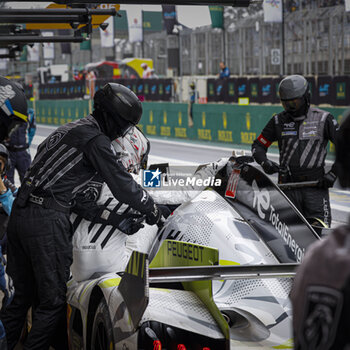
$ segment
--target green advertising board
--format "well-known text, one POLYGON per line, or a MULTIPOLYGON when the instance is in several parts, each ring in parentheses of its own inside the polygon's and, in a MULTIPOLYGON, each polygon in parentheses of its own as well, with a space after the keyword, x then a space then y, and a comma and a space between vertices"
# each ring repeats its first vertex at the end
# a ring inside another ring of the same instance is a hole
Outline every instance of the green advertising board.
MULTIPOLYGON (((216 142, 228 145, 241 145, 250 146, 273 115, 283 110, 280 106, 268 106, 254 105, 242 106, 230 104, 193 104, 193 125, 189 121, 188 115, 189 111, 189 105, 184 103, 158 102, 143 102, 143 114, 139 126, 147 136, 152 136, 185 140, 216 142)), ((89 101, 85 100, 43 100, 35 102, 35 109, 38 123, 58 126, 85 116, 89 114, 89 101)), ((346 108, 334 107, 332 108, 323 108, 333 114, 337 120, 341 123, 342 115, 346 108)), ((332 143, 329 147, 331 152, 335 151, 332 143)))

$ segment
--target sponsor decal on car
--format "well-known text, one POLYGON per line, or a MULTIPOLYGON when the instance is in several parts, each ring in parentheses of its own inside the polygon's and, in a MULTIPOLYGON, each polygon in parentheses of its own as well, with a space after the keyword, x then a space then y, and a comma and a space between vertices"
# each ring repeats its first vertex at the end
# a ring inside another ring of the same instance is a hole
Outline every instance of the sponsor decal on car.
POLYGON ((282 238, 296 258, 297 262, 301 262, 303 258, 305 253, 305 249, 299 246, 299 245, 290 233, 290 228, 284 221, 280 219, 280 213, 276 209, 271 203, 269 191, 265 190, 260 190, 255 180, 253 180, 252 185, 252 189, 254 190, 253 207, 257 212, 260 218, 271 223, 274 228, 282 238))

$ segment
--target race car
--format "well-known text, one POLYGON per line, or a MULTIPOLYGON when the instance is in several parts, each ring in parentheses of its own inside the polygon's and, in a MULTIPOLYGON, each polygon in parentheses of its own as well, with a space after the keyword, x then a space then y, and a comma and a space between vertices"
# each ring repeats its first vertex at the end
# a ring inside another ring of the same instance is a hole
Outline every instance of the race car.
POLYGON ((159 232, 149 254, 134 252, 125 271, 121 273, 97 274, 87 281, 79 282, 71 281, 68 286, 68 297, 69 311, 68 315, 70 344, 72 349, 229 349, 231 345, 235 348, 292 348, 291 309, 288 297, 292 281, 292 271, 297 263, 301 261, 306 248, 319 237, 313 229, 278 188, 261 172, 245 162, 234 161, 220 188, 204 191, 191 201, 178 207, 159 232), (177 265, 177 275, 172 276, 177 265), (148 260, 152 268, 148 270, 148 260), (158 273, 158 279, 152 276, 158 273), (258 269, 263 269, 264 276, 258 269))
MULTIPOLYGON (((206 190, 190 201, 180 206, 167 221, 166 225, 159 235, 154 248, 165 238, 195 243, 217 248, 220 256, 219 265, 255 266, 260 265, 276 265, 288 263, 300 263, 308 246, 320 238, 314 229, 278 187, 262 172, 250 164, 252 157, 238 157, 228 164, 230 177, 223 178, 223 185, 215 190, 206 190)), ((213 297, 216 304, 226 318, 230 326, 230 336, 232 348, 293 348, 291 323, 292 309, 288 298, 292 285, 292 279, 275 279, 226 280, 213 282, 213 297)))

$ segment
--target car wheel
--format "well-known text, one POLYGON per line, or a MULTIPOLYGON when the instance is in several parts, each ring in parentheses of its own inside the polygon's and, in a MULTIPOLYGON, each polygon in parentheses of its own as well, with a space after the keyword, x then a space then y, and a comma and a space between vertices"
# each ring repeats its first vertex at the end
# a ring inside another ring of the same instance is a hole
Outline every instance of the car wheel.
POLYGON ((96 310, 92 329, 91 348, 93 350, 114 350, 113 328, 109 313, 107 304, 104 297, 99 304, 96 310))

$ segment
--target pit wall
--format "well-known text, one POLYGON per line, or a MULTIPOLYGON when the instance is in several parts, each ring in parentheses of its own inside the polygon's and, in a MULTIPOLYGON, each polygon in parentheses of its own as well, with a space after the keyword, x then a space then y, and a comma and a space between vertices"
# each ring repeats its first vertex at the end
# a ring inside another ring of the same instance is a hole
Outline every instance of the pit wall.
MULTIPOLYGON (((231 104, 194 104, 193 109, 193 126, 189 121, 188 115, 189 105, 184 103, 156 102, 143 102, 143 115, 139 125, 146 135, 183 140, 191 140, 240 145, 250 145, 258 135, 271 117, 282 110, 279 105, 256 105, 242 106, 231 104)), ((89 101, 83 100, 40 100, 35 102, 35 108, 38 123, 58 126, 82 117, 89 113, 89 101)), ((325 107, 323 109, 333 114, 340 123, 342 114, 347 108, 335 107, 325 107)), ((334 152, 334 147, 331 143, 329 151, 334 152)))

